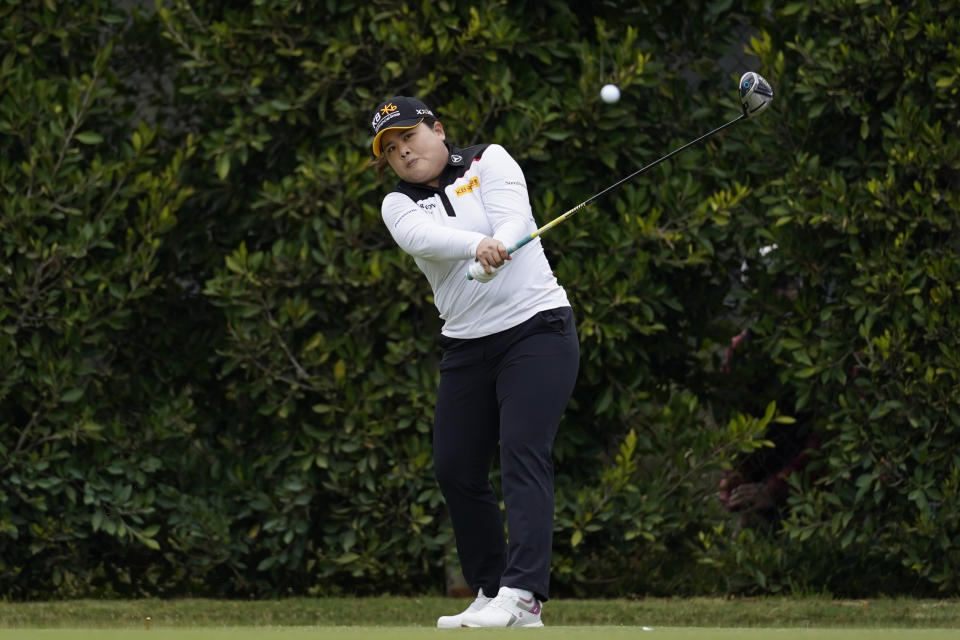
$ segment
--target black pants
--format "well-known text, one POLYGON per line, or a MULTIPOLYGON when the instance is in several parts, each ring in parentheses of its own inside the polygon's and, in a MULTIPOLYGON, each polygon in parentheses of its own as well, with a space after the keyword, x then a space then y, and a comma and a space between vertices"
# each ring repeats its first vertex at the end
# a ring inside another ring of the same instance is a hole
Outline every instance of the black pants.
POLYGON ((574 386, 579 366, 579 345, 572 308, 564 307, 541 312, 514 328, 478 339, 462 340, 440 337, 443 352, 434 427, 434 458, 436 475, 452 519, 462 571, 471 589, 493 596, 501 585, 530 590, 542 601, 548 598, 554 511, 554 495, 552 450, 558 426, 574 386), (498 448, 509 544, 505 538, 502 516, 490 479, 491 464, 498 448))

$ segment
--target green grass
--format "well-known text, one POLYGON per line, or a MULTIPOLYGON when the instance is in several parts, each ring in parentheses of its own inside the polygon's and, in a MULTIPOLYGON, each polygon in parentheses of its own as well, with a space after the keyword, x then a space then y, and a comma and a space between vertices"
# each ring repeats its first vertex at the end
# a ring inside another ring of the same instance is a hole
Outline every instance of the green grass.
MULTIPOLYGON (((297 598, 263 601, 228 601, 195 599, 161 600, 157 599, 118 601, 84 600, 56 602, 0 603, 0 638, 14 638, 9 629, 106 629, 146 630, 146 618, 150 616, 152 636, 162 636, 161 631, 203 628, 212 633, 218 628, 255 628, 251 635, 296 639, 296 628, 333 628, 354 626, 419 628, 417 634, 432 629, 438 616, 458 611, 467 601, 438 597, 408 598, 386 597, 378 598, 297 598)), ((657 629, 708 628, 718 633, 722 628, 859 629, 950 629, 954 637, 960 637, 960 603, 956 600, 924 600, 900 599, 852 600, 781 598, 735 599, 708 598, 675 599, 593 600, 555 599, 544 605, 544 620, 549 628, 565 627, 572 636, 582 630, 653 627, 657 629)), ((353 637, 349 629, 337 629, 337 636, 353 637)), ((244 635, 231 635, 230 640, 241 640, 244 635)))
POLYGON ((818 629, 722 628, 662 628, 646 631, 638 627, 594 627, 548 627, 543 629, 473 630, 444 630, 408 627, 283 627, 191 628, 143 631, 121 630, 39 630, 35 629, 4 631, 3 640, 127 640, 133 637, 157 640, 320 640, 333 637, 348 640, 412 640, 425 638, 437 640, 445 640, 454 636, 479 635, 485 640, 508 638, 515 640, 517 635, 534 634, 538 640, 589 640, 610 638, 614 640, 806 640, 952 640, 957 637, 957 630, 931 629, 909 630, 818 629))

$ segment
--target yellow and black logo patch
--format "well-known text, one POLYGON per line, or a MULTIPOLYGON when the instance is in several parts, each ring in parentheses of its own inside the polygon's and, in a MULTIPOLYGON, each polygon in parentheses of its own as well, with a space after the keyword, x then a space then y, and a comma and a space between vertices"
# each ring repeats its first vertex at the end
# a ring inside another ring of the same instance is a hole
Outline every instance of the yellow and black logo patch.
POLYGON ((479 179, 477 176, 473 176, 467 184, 456 188, 455 193, 458 197, 471 192, 475 189, 479 187, 479 179))

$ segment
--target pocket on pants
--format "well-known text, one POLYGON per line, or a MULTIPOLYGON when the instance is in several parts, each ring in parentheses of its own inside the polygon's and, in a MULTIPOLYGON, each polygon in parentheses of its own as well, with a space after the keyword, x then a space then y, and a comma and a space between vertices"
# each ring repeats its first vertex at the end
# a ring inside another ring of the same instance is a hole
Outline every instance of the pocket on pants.
POLYGON ((442 354, 438 369, 442 373, 456 368, 476 365, 482 361, 482 351, 478 340, 449 338, 441 334, 438 341, 442 354))
POLYGON ((539 316, 546 325, 552 330, 563 335, 567 335, 570 331, 574 324, 573 312, 571 307, 559 307, 561 308, 552 309, 540 312, 539 316))

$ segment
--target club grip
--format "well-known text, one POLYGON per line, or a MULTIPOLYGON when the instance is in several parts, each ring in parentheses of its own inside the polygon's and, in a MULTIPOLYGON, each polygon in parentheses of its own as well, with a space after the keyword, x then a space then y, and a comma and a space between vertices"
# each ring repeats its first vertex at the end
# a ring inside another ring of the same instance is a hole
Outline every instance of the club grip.
MULTIPOLYGON (((524 238, 513 245, 507 248, 508 255, 512 254, 520 248, 534 239, 539 234, 535 233, 524 238)), ((467 280, 471 281, 474 280, 473 276, 467 271, 466 276, 467 280)))

